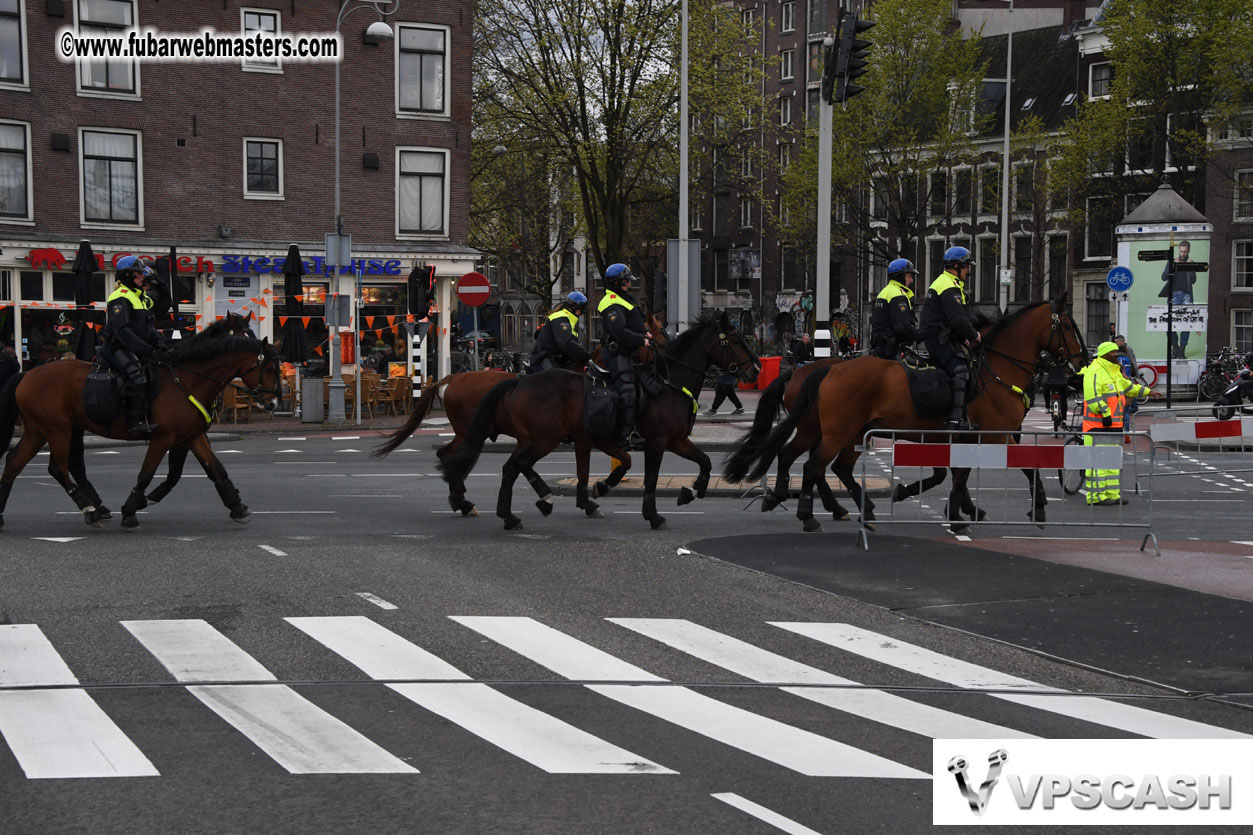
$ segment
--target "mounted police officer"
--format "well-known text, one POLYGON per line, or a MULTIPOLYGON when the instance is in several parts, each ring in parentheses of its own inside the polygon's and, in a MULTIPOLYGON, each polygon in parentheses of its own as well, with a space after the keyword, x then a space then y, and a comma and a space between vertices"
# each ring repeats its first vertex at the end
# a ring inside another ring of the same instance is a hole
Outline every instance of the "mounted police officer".
POLYGON ((642 346, 649 344, 651 335, 646 329, 643 309, 629 293, 633 277, 626 264, 616 263, 609 266, 603 275, 607 291, 598 306, 604 351, 604 358, 617 392, 621 411, 621 431, 623 444, 629 447, 631 433, 635 426, 637 412, 636 373, 636 351, 642 346))
POLYGON ((147 398, 144 362, 156 352, 167 348, 165 337, 155 328, 155 316, 152 311, 153 299, 146 293, 147 281, 154 272, 135 256, 129 254, 116 262, 116 287, 106 300, 107 317, 103 334, 103 348, 125 380, 126 421, 132 436, 147 438, 158 426, 147 421, 147 398))
POLYGON ((876 298, 871 315, 870 354, 881 358, 895 360, 899 359, 903 349, 910 347, 920 339, 913 309, 914 287, 917 271, 912 262, 902 257, 889 262, 887 273, 888 282, 876 298))
POLYGON ((578 340, 578 320, 586 310, 587 298, 582 292, 574 291, 549 315, 540 330, 531 359, 531 371, 541 371, 557 368, 571 369, 585 364, 590 354, 578 340))
POLYGON ((967 387, 970 379, 970 356, 967 348, 981 341, 981 336, 971 323, 965 305, 964 283, 969 275, 974 262, 969 249, 959 246, 948 247, 943 256, 944 270, 930 285, 922 309, 920 319, 920 335, 933 361, 949 375, 952 394, 951 408, 944 425, 954 429, 971 429, 965 413, 967 387))

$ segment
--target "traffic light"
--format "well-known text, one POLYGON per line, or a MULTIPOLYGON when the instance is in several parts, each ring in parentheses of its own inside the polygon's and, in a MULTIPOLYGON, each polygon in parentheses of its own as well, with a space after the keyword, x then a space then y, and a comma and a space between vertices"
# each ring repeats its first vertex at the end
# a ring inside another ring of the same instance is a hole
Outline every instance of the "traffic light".
POLYGON ((867 71, 869 53, 872 45, 870 41, 859 39, 856 35, 876 25, 873 21, 861 20, 852 12, 846 12, 841 18, 839 29, 840 37, 839 50, 836 62, 836 70, 837 82, 833 100, 843 102, 863 91, 864 87, 852 83, 853 79, 862 75, 867 71))
POLYGON ((823 42, 823 70, 821 82, 821 98, 828 104, 833 104, 835 100, 836 64, 836 46, 839 40, 838 30, 835 38, 826 38, 823 42))
POLYGON ((408 278, 408 311, 418 320, 427 318, 434 300, 435 290, 435 269, 433 265, 416 265, 408 278))

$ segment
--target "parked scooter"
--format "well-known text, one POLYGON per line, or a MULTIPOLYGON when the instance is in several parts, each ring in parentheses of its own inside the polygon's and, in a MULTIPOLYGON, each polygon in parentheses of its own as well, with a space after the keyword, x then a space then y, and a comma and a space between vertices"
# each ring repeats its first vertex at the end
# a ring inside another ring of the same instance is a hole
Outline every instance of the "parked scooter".
POLYGON ((1253 406, 1246 406, 1242 404, 1247 400, 1253 405, 1253 371, 1247 367, 1242 369, 1224 393, 1213 402, 1212 413, 1216 420, 1228 420, 1233 418, 1238 410, 1242 414, 1253 414, 1253 406))

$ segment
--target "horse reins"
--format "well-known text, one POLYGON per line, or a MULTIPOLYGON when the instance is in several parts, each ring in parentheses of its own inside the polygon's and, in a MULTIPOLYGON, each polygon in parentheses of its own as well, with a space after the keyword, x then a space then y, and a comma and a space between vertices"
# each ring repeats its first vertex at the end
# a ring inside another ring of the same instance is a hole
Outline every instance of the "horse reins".
MULTIPOLYGON (((1057 349, 1065 349, 1067 363, 1077 374, 1080 369, 1074 366, 1075 354, 1066 346, 1065 339, 1060 330, 1060 315, 1054 302, 1050 301, 1051 316, 1052 320, 1049 341, 1044 351, 1055 357, 1054 338, 1058 341, 1057 349)), ((1033 377, 1042 369, 1043 362, 1037 359, 1034 365, 1028 366, 1025 362, 981 342, 980 347, 983 354, 990 353, 1005 359, 1013 366, 1033 377)), ((1025 391, 1018 387, 1005 381, 991 369, 990 365, 981 362, 981 368, 985 368, 989 376, 995 381, 1023 397, 1026 404, 1027 400, 1025 391)), ((1087 351, 1072 317, 1067 316, 1080 347, 1079 357, 1087 365, 1087 351)), ((986 392, 986 384, 982 388, 986 392)))

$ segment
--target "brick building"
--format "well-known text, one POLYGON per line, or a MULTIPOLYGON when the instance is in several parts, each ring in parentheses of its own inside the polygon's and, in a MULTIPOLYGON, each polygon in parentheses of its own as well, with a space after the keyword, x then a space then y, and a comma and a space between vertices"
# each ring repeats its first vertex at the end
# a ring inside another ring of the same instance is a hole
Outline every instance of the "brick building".
MULTIPOLYGON (((92 292, 98 312, 112 280, 112 264, 121 253, 162 256, 177 246, 176 301, 193 322, 239 309, 256 314, 259 334, 277 336, 279 314, 307 315, 311 344, 323 337, 321 299, 327 290, 352 292, 350 270, 332 278, 323 262, 323 234, 334 230, 334 64, 277 60, 169 63, 93 60, 76 67, 54 55, 56 32, 70 26, 82 34, 150 26, 162 33, 188 33, 211 27, 221 34, 267 32, 298 34, 335 32, 339 0, 167 3, 150 0, 0 0, 0 342, 16 345, 27 362, 45 358, 60 346, 65 312, 73 307, 73 282, 68 273, 80 240, 90 240, 103 265, 92 292), (303 310, 287 312, 281 304, 282 257, 297 242, 308 270, 303 310)), ((416 262, 435 264, 440 279, 454 279, 473 268, 474 251, 467 246, 472 2, 460 0, 432 7, 401 0, 398 14, 388 20, 396 37, 371 44, 364 34, 373 13, 349 15, 343 25, 341 190, 344 231, 352 235, 354 265, 363 268, 363 314, 386 342, 403 341, 389 318, 405 312, 405 278, 416 262)), ((449 309, 448 280, 441 281, 441 309, 449 309)))

